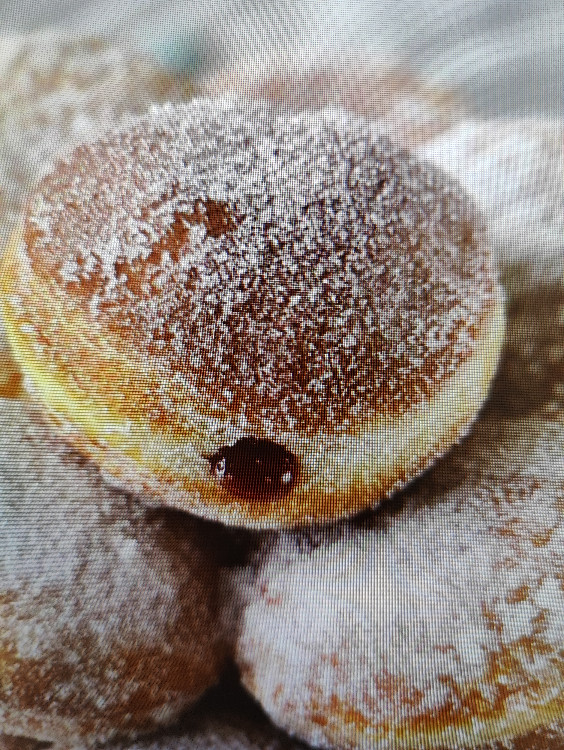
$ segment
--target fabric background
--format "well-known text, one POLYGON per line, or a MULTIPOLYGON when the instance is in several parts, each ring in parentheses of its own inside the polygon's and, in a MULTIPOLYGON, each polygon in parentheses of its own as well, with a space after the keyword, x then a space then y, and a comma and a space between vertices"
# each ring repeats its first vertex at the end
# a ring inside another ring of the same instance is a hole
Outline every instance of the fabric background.
POLYGON ((131 44, 156 50, 164 59, 191 70, 200 70, 257 54, 269 59, 303 48, 336 51, 364 50, 393 59, 436 83, 447 82, 458 87, 475 106, 476 114, 488 116, 540 114, 560 116, 564 110, 564 4, 559 0, 373 0, 190 0, 125 0, 119 3, 112 0, 1 0, 0 7, 0 29, 7 33, 56 24, 91 33, 101 33, 131 44))

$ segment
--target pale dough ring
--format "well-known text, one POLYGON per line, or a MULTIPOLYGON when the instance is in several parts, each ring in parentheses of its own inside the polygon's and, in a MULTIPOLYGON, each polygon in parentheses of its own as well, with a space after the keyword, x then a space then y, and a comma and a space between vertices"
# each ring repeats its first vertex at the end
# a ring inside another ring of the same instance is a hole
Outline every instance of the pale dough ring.
POLYGON ((82 146, 42 181, 31 201, 24 228, 14 235, 3 266, 4 310, 11 343, 33 393, 40 398, 71 440, 94 459, 113 480, 154 500, 227 523, 263 528, 332 520, 374 506, 425 468, 465 433, 486 396, 498 359, 504 328, 503 299, 480 217, 457 184, 389 143, 371 122, 339 110, 279 116, 264 103, 198 99, 185 106, 161 108, 96 142, 82 146))

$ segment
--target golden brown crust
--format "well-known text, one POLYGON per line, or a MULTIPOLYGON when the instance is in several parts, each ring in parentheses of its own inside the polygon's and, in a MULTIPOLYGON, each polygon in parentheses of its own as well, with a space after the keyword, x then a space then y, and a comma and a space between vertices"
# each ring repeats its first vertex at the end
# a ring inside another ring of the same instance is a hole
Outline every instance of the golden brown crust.
POLYGON ((0 321, 0 398, 20 398, 24 393, 22 374, 11 353, 3 332, 0 321))
POLYGON ((105 142, 77 150, 69 161, 43 180, 26 223, 24 239, 34 274, 46 280, 53 277, 95 326, 107 328, 119 340, 153 356, 172 378, 187 381, 204 401, 215 400, 218 410, 230 415, 246 414, 252 427, 276 435, 291 428, 312 434, 322 428, 333 430, 368 413, 402 413, 435 390, 472 351, 472 339, 494 303, 495 283, 481 225, 458 187, 378 139, 367 125, 328 116, 321 138, 316 132, 325 115, 270 130, 269 114, 205 105, 197 120, 184 124, 184 138, 197 137, 198 122, 208 120, 212 136, 184 154, 175 133, 182 128, 181 116, 154 116, 105 142), (222 163, 204 184, 181 169, 180 159, 205 160, 206 149, 215 148, 222 163), (225 163, 240 158, 245 148, 246 176, 261 193, 248 201, 231 183, 225 163), (260 152, 267 145, 250 138, 251 125, 286 153, 278 158, 260 152), (231 117, 235 129, 247 128, 244 138, 233 144, 221 120, 231 117), (306 166, 294 150, 302 137, 310 139, 308 158, 316 163, 306 166), (134 187, 107 174, 114 161, 117 172, 131 175, 134 187), (162 161, 176 162, 154 191, 149 184, 163 173, 162 161), (284 197, 278 212, 271 206, 278 189, 284 197), (291 172, 292 186, 279 176, 283 171, 291 172), (89 175, 77 190, 76 174, 89 175), (347 171, 337 179, 330 179, 334 170, 347 171), (259 186, 263 175, 273 183, 259 186), (222 190, 221 200, 208 195, 222 190))

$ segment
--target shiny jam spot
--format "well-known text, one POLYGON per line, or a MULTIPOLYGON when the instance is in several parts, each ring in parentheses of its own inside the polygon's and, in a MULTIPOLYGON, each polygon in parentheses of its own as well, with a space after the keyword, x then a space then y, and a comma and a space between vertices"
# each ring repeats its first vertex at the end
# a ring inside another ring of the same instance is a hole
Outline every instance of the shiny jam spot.
POLYGON ((294 455, 281 446, 270 440, 246 437, 238 440, 234 445, 221 447, 215 454, 208 458, 215 478, 223 482, 230 482, 237 492, 268 496, 289 490, 296 478, 298 471, 298 462, 294 455))
POLYGON ((223 479, 225 477, 226 467, 226 461, 225 457, 220 457, 213 466, 214 475, 219 479, 223 479))

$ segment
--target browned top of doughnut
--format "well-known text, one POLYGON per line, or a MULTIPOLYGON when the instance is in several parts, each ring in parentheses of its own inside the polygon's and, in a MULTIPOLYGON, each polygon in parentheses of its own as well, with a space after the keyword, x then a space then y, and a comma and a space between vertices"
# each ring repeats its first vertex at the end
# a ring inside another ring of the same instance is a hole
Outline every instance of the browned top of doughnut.
POLYGON ((226 414, 245 414, 249 423, 269 432, 347 428, 367 414, 401 413, 430 394, 473 352, 483 316, 493 303, 495 283, 481 224, 457 183, 383 140, 370 122, 338 110, 291 115, 274 113, 266 103, 198 99, 186 105, 161 107, 100 141, 79 148, 38 186, 26 223, 25 237, 34 272, 53 278, 81 305, 91 321, 146 354, 153 368, 162 370, 169 383, 179 385, 226 414))

